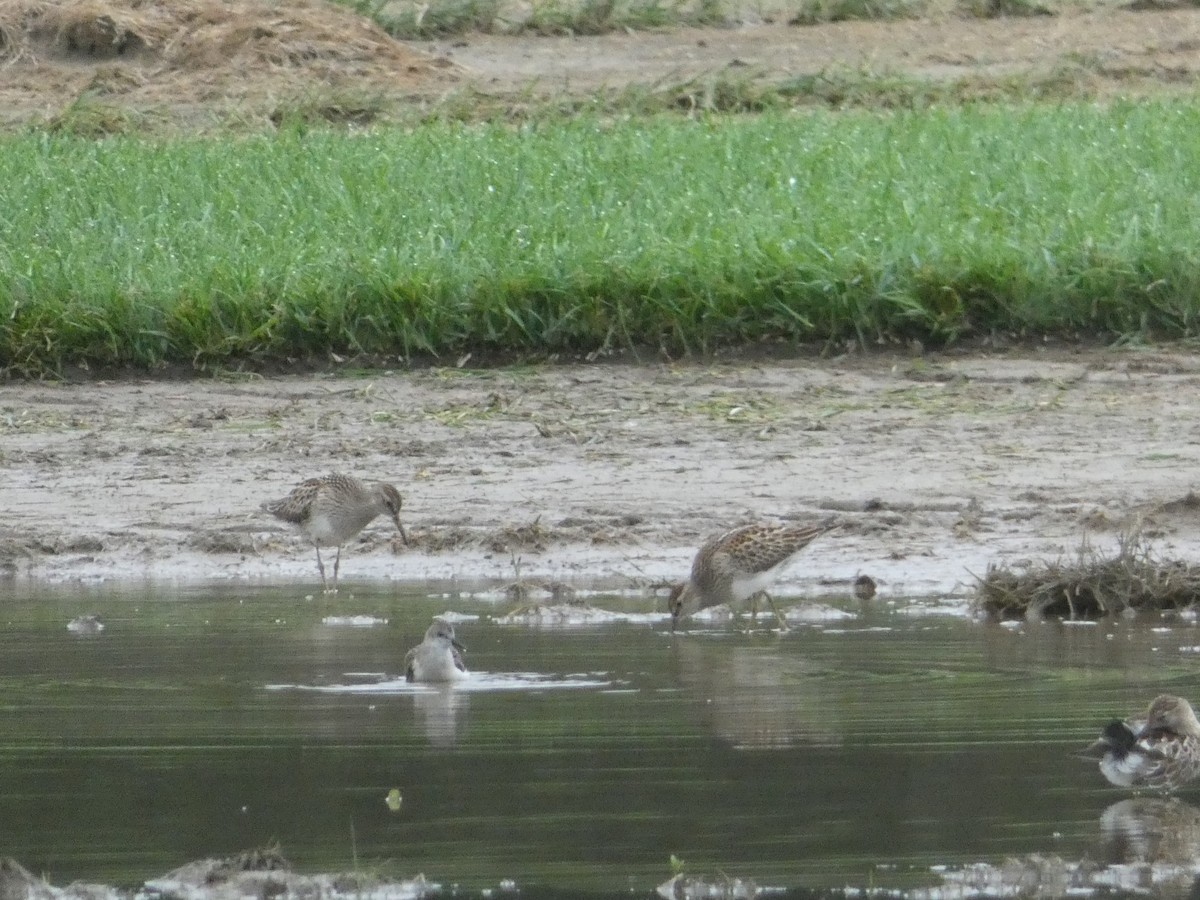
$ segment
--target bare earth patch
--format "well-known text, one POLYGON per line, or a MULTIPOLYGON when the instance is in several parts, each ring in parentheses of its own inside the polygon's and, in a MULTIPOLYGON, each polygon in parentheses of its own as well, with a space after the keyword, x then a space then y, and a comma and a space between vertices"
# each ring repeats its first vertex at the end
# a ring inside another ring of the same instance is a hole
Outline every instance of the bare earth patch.
POLYGON ((719 73, 776 84, 800 77, 847 70, 909 76, 940 81, 1074 73, 1096 94, 1161 92, 1175 86, 1192 90, 1200 65, 1200 17, 1195 10, 1133 10, 1108 8, 1068 13, 1052 17, 980 19, 949 15, 935 19, 889 21, 854 21, 801 27, 755 20, 731 29, 692 28, 583 37, 517 38, 499 35, 430 43, 425 49, 456 61, 483 86, 504 93, 533 85, 547 92, 576 93, 597 88, 677 83, 719 73))
POLYGON ((316 580, 313 553, 298 537, 257 509, 304 477, 336 469, 396 482, 405 497, 404 517, 416 547, 405 551, 381 519, 342 558, 345 578, 512 580, 517 559, 525 576, 645 588, 684 574, 702 537, 751 518, 806 519, 841 513, 847 526, 814 544, 791 570, 792 589, 845 594, 856 574, 877 578, 881 597, 963 591, 992 563, 1075 555, 1085 535, 1099 547, 1115 546, 1120 530, 1136 523, 1166 557, 1192 559, 1200 549, 1200 511, 1177 501, 1196 486, 1200 360, 1185 351, 1050 351, 669 365, 598 364, 487 371, 440 369, 394 374, 72 384, 12 384, 0 387, 0 459, 6 515, 0 529, 0 564, 12 577, 284 577, 316 580))
POLYGON ((1191 89, 1200 70, 1200 17, 1193 9, 1065 8, 1058 16, 976 19, 951 10, 923 20, 846 22, 800 27, 785 24, 786 14, 745 3, 735 27, 621 32, 599 36, 475 35, 429 42, 399 42, 345 6, 313 0, 277 4, 261 0, 186 0, 152 4, 131 0, 66 1, 0 0, 0 125, 62 121, 82 103, 186 128, 243 121, 252 126, 299 108, 317 107, 331 118, 356 122, 460 94, 466 104, 481 94, 519 104, 531 96, 587 96, 602 88, 662 90, 711 75, 773 85, 804 76, 867 72, 945 81, 1063 77, 1087 96, 1191 89), (366 105, 364 110, 338 108, 345 103, 366 105))

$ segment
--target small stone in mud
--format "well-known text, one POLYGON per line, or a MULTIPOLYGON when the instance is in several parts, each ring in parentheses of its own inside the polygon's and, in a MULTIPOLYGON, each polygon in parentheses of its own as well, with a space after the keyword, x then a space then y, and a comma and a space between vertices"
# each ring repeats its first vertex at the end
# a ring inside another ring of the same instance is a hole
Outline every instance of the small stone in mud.
POLYGON ((97 538, 84 536, 72 540, 66 544, 64 548, 66 552, 83 553, 94 553, 104 551, 104 543, 97 538))

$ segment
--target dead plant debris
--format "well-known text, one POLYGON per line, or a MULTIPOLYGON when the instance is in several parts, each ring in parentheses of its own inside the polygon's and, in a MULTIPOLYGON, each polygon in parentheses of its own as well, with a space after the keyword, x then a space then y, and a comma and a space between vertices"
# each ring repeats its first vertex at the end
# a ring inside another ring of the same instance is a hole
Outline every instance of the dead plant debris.
POLYGON ((285 4, 259 0, 176 0, 170 3, 147 3, 142 0, 85 0, 78 2, 39 0, 0 0, 0 63, 5 73, 0 98, 6 108, 59 108, 75 116, 96 105, 143 109, 160 106, 249 108, 277 121, 290 118, 289 109, 302 117, 329 106, 329 116, 356 122, 372 112, 374 96, 449 87, 458 82, 462 71, 452 63, 403 44, 348 6, 317 0, 290 0, 285 4))
POLYGON ((1115 555, 1105 556, 1084 543, 1076 560, 1029 564, 1020 571, 992 564, 977 586, 975 604, 989 619, 1000 620, 1057 618, 1065 620, 1094 620, 1132 610, 1176 610, 1193 606, 1200 600, 1200 567, 1182 561, 1158 559, 1143 534, 1139 533, 1122 535, 1115 555))

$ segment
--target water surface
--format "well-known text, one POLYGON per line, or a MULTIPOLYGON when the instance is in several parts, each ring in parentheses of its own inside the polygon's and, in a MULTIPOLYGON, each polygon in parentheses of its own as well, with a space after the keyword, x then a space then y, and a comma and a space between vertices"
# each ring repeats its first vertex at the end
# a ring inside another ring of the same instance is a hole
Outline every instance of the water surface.
MULTIPOLYGON (((646 892, 670 877, 672 854, 693 871, 752 878, 760 885, 798 888, 937 887, 946 868, 1046 853, 1072 861, 1115 852, 1105 812, 1128 796, 1106 785, 1094 765, 1071 756, 1112 717, 1141 707, 1162 690, 1200 699, 1200 628, 1186 620, 1002 627, 900 602, 836 603, 848 616, 801 625, 786 634, 742 632, 735 624, 699 623, 674 637, 660 620, 567 629, 495 624, 510 604, 420 589, 346 585, 338 598, 305 600, 309 586, 146 586, 17 590, 0 614, 0 850, 59 884, 78 878, 133 885, 192 859, 277 842, 299 868, 312 871, 364 867, 478 891, 511 879, 524 889, 558 888, 609 893, 646 892), (402 658, 437 613, 480 615, 457 625, 474 679, 444 690, 403 684, 402 658), (65 624, 80 613, 99 613, 108 627, 95 637, 70 634, 65 624), (388 620, 371 627, 322 624, 329 618, 359 615, 388 620), (394 787, 402 799, 395 812, 384 801, 394 787)), ((650 612, 651 598, 598 597, 591 602, 610 609, 650 612)))

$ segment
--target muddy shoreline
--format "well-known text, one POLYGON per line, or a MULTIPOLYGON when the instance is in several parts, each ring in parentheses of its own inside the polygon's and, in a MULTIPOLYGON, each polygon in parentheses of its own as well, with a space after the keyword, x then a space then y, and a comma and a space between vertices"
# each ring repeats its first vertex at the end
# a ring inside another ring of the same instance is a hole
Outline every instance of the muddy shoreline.
POLYGON ((784 593, 839 594, 861 572, 878 579, 882 597, 966 593, 988 565, 1074 554, 1085 538, 1103 549, 1136 522, 1163 555, 1194 560, 1200 553, 1200 514, 1190 504, 1167 506, 1195 488, 1200 359, 1180 350, 1083 349, 723 363, 565 365, 481 370, 456 369, 176 381, 137 380, 75 384, 13 383, 0 386, 0 508, 0 574, 10 586, 35 581, 268 579, 316 582, 314 557, 301 538, 257 509, 302 478, 334 470, 394 481, 404 496, 404 519, 415 546, 405 550, 381 519, 342 555, 345 580, 445 581, 467 588, 524 576, 638 591, 684 575, 697 543, 711 533, 752 519, 803 520, 839 513, 847 523, 840 533, 815 543, 785 576, 784 593))

